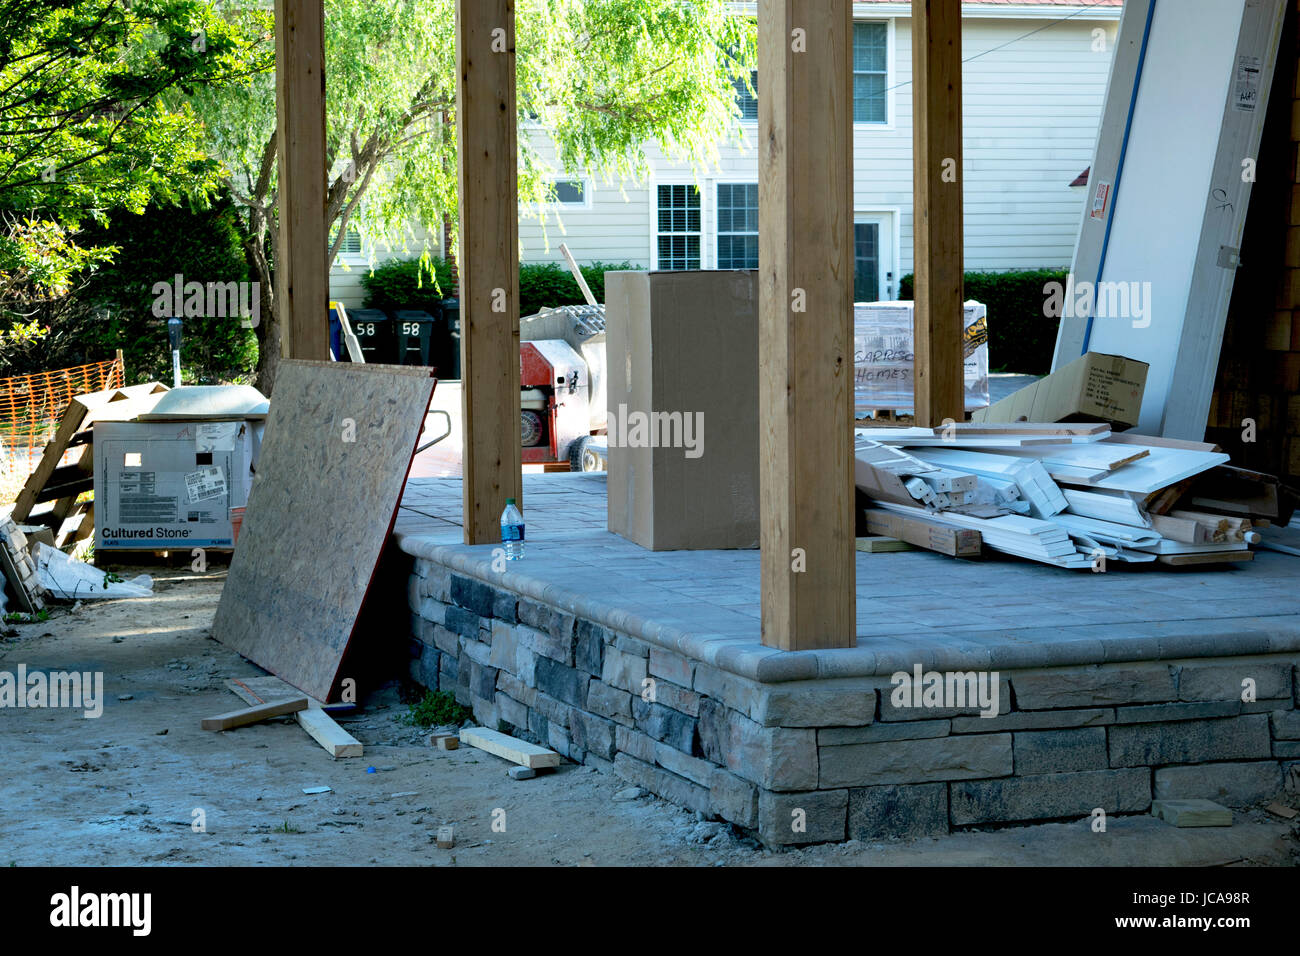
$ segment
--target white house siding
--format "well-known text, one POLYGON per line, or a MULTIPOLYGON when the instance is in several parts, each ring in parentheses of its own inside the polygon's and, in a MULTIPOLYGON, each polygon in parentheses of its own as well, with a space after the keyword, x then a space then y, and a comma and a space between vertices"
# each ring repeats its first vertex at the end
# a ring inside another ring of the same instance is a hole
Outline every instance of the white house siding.
MULTIPOLYGON (((996 271, 1067 266, 1072 254, 1085 192, 1069 185, 1091 162, 1117 28, 1119 8, 1091 9, 1061 22, 1079 8, 1058 8, 1045 16, 994 17, 988 9, 966 18, 963 31, 963 86, 966 269, 996 271), (1105 30, 1105 50, 1095 51, 1094 29, 1105 30)), ((699 183, 701 194, 701 264, 703 268, 717 268, 716 184, 757 182, 756 123, 744 124, 745 144, 721 144, 719 162, 701 173, 670 161, 653 144, 647 150, 651 171, 646 182, 609 183, 585 173, 563 173, 559 178, 584 178, 589 194, 585 205, 548 208, 545 227, 531 210, 521 210, 521 253, 525 262, 563 262, 559 244, 565 242, 579 262, 627 262, 654 269, 659 266, 655 247, 656 196, 659 183, 699 183)), ((880 223, 882 297, 896 295, 898 278, 912 270, 912 90, 910 17, 875 15, 875 10, 857 10, 858 18, 888 22, 890 39, 889 122, 883 125, 856 124, 854 133, 855 218, 880 223)), ((338 278, 333 286, 348 302, 356 277, 338 278)), ((544 131, 530 131, 543 154, 551 153, 544 131)), ((899 12, 881 4, 879 14, 899 12)))

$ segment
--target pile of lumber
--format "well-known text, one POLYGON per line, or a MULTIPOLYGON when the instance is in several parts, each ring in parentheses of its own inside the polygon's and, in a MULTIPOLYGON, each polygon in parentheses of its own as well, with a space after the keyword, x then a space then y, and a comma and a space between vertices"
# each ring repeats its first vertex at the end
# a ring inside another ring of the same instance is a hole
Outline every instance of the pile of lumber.
POLYGON ((1066 568, 1093 569, 1112 561, 1177 565, 1251 561, 1250 545, 1269 546, 1267 529, 1289 523, 1297 498, 1274 477, 1234 467, 1216 445, 1113 432, 1108 424, 1021 423, 953 423, 939 428, 860 428, 855 431, 856 486, 869 500, 864 516, 867 530, 955 556, 970 556, 970 538, 959 551, 954 534, 964 531, 995 550, 1066 568))

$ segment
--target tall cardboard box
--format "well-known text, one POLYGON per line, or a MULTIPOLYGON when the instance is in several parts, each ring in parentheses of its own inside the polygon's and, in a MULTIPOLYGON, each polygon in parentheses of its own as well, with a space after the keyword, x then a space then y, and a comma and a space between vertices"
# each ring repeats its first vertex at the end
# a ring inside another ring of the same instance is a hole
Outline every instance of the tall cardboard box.
POLYGON ((129 549, 146 550, 234 547, 229 509, 246 505, 259 444, 261 422, 235 421, 97 422, 94 427, 95 546, 97 550, 129 549))
POLYGON ((1089 352, 1054 372, 985 409, 971 415, 974 422, 1004 423, 1021 420, 1044 423, 1088 421, 1108 422, 1117 430, 1135 426, 1138 422, 1149 364, 1134 359, 1101 353, 1089 352))
POLYGON ((608 529, 650 550, 749 549, 759 545, 758 273, 732 271, 612 272, 605 274, 608 381, 608 529))

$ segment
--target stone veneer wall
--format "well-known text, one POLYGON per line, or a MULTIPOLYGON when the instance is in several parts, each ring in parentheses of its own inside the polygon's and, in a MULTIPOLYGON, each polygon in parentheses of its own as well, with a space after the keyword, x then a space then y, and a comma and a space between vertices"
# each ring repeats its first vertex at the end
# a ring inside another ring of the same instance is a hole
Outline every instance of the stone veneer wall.
POLYGON ((1237 807, 1259 802, 1300 784, 1300 676, 1295 655, 1269 655, 1006 671, 1000 674, 1000 716, 984 719, 973 709, 895 709, 887 676, 759 684, 420 558, 410 579, 412 678, 430 689, 452 690, 480 724, 547 746, 575 761, 604 769, 680 805, 752 830, 769 845, 943 834, 957 827, 1085 817, 1099 806, 1109 814, 1146 812, 1153 798, 1208 798, 1237 807), (1256 701, 1241 701, 1244 678, 1255 680, 1256 701))

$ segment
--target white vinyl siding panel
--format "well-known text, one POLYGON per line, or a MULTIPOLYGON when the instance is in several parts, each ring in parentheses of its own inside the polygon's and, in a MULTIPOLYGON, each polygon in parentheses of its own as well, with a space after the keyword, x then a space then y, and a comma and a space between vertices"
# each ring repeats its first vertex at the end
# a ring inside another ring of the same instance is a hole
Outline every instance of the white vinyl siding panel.
MULTIPOLYGON (((1000 19, 986 14, 964 20, 963 67, 965 266, 970 271, 1069 267, 1086 190, 1068 186, 1091 163, 1117 28, 1117 19, 1000 19), (1095 52, 1093 30, 1104 30, 1105 50, 1095 52)), ((646 147, 650 173, 644 182, 609 183, 580 171, 557 171, 556 178, 584 176, 590 193, 589 207, 547 208, 544 224, 530 207, 521 207, 521 252, 524 262, 564 262, 557 246, 565 241, 579 262, 630 262, 643 268, 655 265, 658 184, 695 183, 701 189, 701 267, 716 268, 718 262, 717 183, 757 183, 757 123, 743 122, 741 143, 721 142, 717 163, 700 172, 666 158, 653 142, 646 147)), ((891 246, 896 279, 913 270, 911 24, 906 16, 891 22, 886 89, 888 125, 854 123, 854 214, 900 210, 895 227, 880 234, 879 243, 891 246)), ((554 152, 543 130, 526 130, 546 158, 554 160, 554 152)), ((334 269, 332 289, 350 283, 334 269)))

